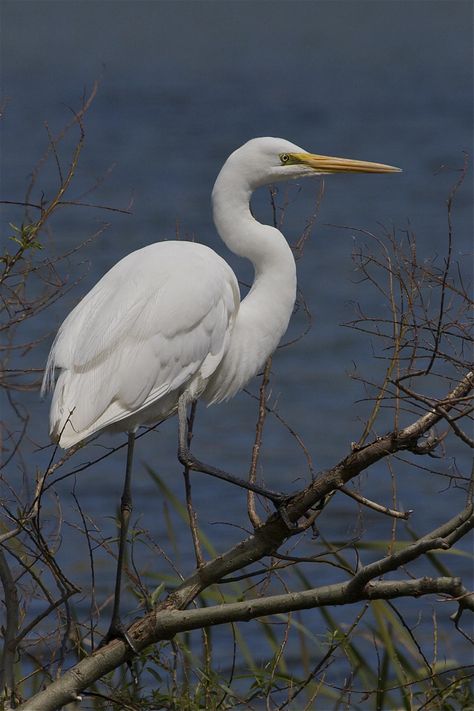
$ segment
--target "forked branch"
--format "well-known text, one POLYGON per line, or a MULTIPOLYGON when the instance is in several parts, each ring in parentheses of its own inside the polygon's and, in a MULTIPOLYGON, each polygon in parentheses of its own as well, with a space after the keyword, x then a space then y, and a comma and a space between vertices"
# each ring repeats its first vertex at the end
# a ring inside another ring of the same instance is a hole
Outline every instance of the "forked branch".
MULTIPOLYGON (((430 550, 449 548, 474 526, 473 506, 469 501, 465 509, 449 521, 402 550, 361 568, 351 580, 306 591, 273 596, 255 600, 191 610, 185 610, 199 593, 231 573, 247 566, 276 551, 293 533, 278 514, 274 514, 248 538, 198 569, 156 609, 131 626, 128 631, 136 649, 141 650, 161 640, 169 639, 181 631, 313 607, 354 603, 362 600, 385 599, 432 594, 443 594, 456 601, 464 608, 474 609, 474 596, 465 589, 459 579, 446 577, 410 580, 382 581, 376 578, 409 562, 430 550)), ((296 521, 318 502, 376 462, 401 450, 409 450, 417 446, 419 438, 426 434, 444 415, 434 408, 402 430, 390 433, 351 453, 333 468, 322 473, 306 488, 294 496, 286 508, 291 521, 296 521)), ((79 698, 81 692, 105 674, 116 668, 129 658, 130 650, 121 640, 114 640, 77 664, 51 685, 20 707, 24 711, 51 711, 79 698)), ((443 408, 447 413, 463 398, 467 396, 474 384, 474 374, 469 372, 443 400, 443 408)))

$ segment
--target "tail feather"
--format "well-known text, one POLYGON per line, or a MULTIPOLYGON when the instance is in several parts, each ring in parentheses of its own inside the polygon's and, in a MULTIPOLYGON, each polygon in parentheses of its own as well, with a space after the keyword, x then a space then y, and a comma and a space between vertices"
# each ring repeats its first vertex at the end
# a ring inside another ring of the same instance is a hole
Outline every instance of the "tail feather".
POLYGON ((43 397, 48 393, 52 391, 54 387, 54 374, 55 368, 54 359, 54 355, 51 350, 45 369, 40 392, 41 397, 43 397))

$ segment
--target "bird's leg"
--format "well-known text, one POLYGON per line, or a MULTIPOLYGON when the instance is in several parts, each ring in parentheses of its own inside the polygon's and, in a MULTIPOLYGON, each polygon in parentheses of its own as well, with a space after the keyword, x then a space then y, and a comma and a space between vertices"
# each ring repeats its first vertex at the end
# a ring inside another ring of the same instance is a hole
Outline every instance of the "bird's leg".
POLYGON ((113 608, 111 622, 107 633, 101 642, 100 646, 103 646, 113 639, 119 638, 124 640, 134 652, 137 652, 121 621, 120 614, 121 583, 125 550, 130 517, 132 510, 132 496, 131 489, 132 467, 135 438, 135 432, 129 432, 128 437, 127 460, 125 478, 121 500, 120 515, 119 547, 118 552, 113 608))
POLYGON ((294 524, 289 519, 285 506, 292 497, 249 482, 234 476, 220 469, 204 463, 197 459, 190 453, 188 445, 188 436, 187 407, 188 401, 184 393, 178 400, 179 439, 178 458, 180 462, 191 470, 205 473, 251 491, 268 499, 273 503, 286 525, 290 528, 294 528, 294 524))

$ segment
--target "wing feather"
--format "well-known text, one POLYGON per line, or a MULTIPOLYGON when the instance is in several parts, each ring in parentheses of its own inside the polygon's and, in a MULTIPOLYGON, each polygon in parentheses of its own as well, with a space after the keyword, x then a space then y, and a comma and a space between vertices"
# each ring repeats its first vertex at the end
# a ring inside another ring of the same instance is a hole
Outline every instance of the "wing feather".
POLYGON ((240 301, 237 281, 230 267, 215 252, 200 244, 179 241, 157 243, 132 253, 119 262, 105 275, 68 316, 60 328, 50 353, 43 383, 43 390, 51 384, 55 367, 61 369, 54 393, 51 411, 51 431, 61 444, 69 446, 96 431, 137 413, 170 394, 186 388, 194 377, 208 378, 214 372, 226 351, 240 301))

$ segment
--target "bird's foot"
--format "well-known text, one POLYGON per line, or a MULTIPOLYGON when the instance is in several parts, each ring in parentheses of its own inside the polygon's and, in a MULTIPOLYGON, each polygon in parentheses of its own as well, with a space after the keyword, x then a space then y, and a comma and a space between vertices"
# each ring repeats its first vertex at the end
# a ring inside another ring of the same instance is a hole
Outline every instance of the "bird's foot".
POLYGON ((115 639, 122 640, 130 649, 134 654, 138 654, 138 651, 126 630, 120 618, 113 618, 106 634, 101 641, 99 645, 99 649, 115 639))
POLYGON ((178 453, 178 458, 181 464, 192 470, 206 473, 253 492, 266 498, 272 502, 288 529, 293 530, 298 528, 297 524, 290 520, 287 510, 287 504, 291 501, 292 496, 270 490, 256 484, 248 482, 233 476, 224 471, 209 465, 205 464, 196 458, 187 450, 183 448, 179 448, 178 453))
POLYGON ((287 508, 288 503, 294 498, 290 495, 280 494, 274 495, 273 491, 268 493, 272 494, 268 497, 272 502, 275 507, 277 512, 288 529, 294 532, 298 527, 298 523, 290 520, 287 508))
POLYGON ((199 471, 199 467, 201 466, 201 462, 200 462, 191 454, 189 450, 183 449, 180 447, 178 450, 178 459, 181 464, 185 467, 190 468, 188 469, 199 471))

